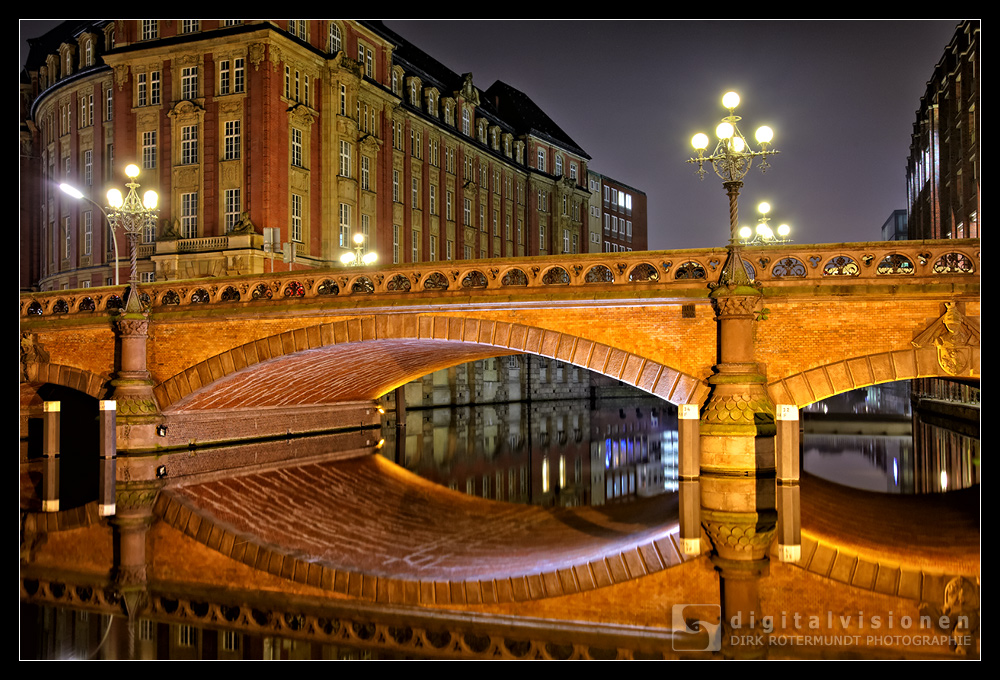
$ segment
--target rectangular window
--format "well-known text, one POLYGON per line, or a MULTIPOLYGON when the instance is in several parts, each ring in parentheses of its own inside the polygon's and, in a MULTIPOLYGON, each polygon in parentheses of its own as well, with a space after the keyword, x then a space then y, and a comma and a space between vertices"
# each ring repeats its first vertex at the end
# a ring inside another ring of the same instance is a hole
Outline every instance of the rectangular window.
POLYGON ((429 238, 429 260, 434 262, 437 258, 437 238, 435 235, 431 234, 429 238))
POLYGON ((200 20, 181 20, 181 32, 184 34, 199 32, 200 28, 200 20))
POLYGON ((450 261, 453 259, 453 240, 446 240, 446 259, 450 261))
POLYGON ((84 153, 84 185, 91 186, 93 182, 93 150, 86 150, 84 153))
POLYGON ((158 20, 141 20, 141 32, 142 40, 152 40, 158 38, 158 20))
POLYGON ((346 177, 351 177, 352 165, 352 148, 349 142, 342 140, 340 143, 340 175, 346 177))
POLYGON ((231 88, 230 60, 223 60, 219 62, 219 95, 225 95, 230 94, 231 88))
POLYGON ((366 191, 370 190, 370 158, 366 156, 362 156, 361 161, 361 188, 366 191))
POLYGON ((298 242, 302 242, 302 196, 297 194, 292 194, 291 209, 291 240, 298 242))
POLYGON ((351 206, 341 202, 339 211, 340 227, 340 232, 339 243, 340 247, 350 250, 353 246, 351 238, 351 206))
POLYGON ((493 236, 499 236, 499 210, 494 209, 493 214, 492 226, 493 228, 493 236))
POLYGON ((140 73, 136 75, 137 97, 137 106, 143 107, 148 105, 148 74, 144 73, 140 73))
POLYGON ((545 149, 541 148, 538 148, 537 153, 537 169, 541 171, 546 171, 546 160, 545 149))
POLYGON ((227 232, 232 230, 239 221, 241 209, 241 196, 240 189, 231 189, 224 192, 225 218, 225 227, 227 232))
POLYGON ((92 254, 93 240, 93 232, 92 211, 87 211, 83 213, 83 254, 88 256, 92 254))
POLYGON ((302 144, 302 131, 292 127, 291 144, 291 165, 298 167, 303 167, 302 144))
POLYGON ((436 186, 430 184, 429 189, 429 202, 430 214, 435 215, 437 214, 436 199, 436 186))
POLYGON ((185 165, 198 163, 198 125, 193 126, 186 126, 182 127, 182 145, 181 164, 185 165))
POLYGON ((450 222, 453 218, 453 193, 450 191, 446 191, 446 219, 450 222))
POLYGON ((400 202, 400 182, 399 171, 394 169, 393 172, 393 185, 392 190, 393 202, 398 203, 400 202))
POLYGON ((144 169, 156 169, 156 157, 157 153, 156 142, 156 131, 148 131, 143 133, 142 154, 144 169))
POLYGON ((467 226, 472 226, 472 214, 471 199, 465 197, 464 202, 464 224, 467 226))
POLYGON ((113 117, 113 88, 109 88, 109 89, 105 91, 105 120, 111 121, 113 117))
POLYGON ((185 193, 181 195, 181 234, 182 238, 190 239, 198 237, 198 193, 185 193))
POLYGON ((241 156, 241 121, 237 120, 233 121, 226 121, 224 129, 224 160, 230 160, 239 159, 241 156))
POLYGON ((150 89, 149 104, 155 106, 160 104, 160 71, 154 71, 149 73, 150 89))
POLYGON ((364 250, 368 251, 370 247, 370 216, 366 214, 361 214, 361 232, 364 240, 363 243, 364 250))
POLYGON ((192 100, 198 97, 198 67, 186 67, 182 69, 181 84, 181 100, 192 100))
POLYGON ((64 259, 68 259, 71 254, 71 243, 72 241, 70 229, 70 219, 68 216, 63 218, 64 234, 64 259))
POLYGON ((399 264, 400 236, 400 225, 393 225, 393 264, 399 264))
POLYGON ((411 207, 415 209, 419 208, 419 180, 416 176, 411 179, 411 207))
POLYGON ((411 242, 412 246, 412 257, 411 262, 420 262, 420 232, 417 230, 412 230, 412 238, 411 242))

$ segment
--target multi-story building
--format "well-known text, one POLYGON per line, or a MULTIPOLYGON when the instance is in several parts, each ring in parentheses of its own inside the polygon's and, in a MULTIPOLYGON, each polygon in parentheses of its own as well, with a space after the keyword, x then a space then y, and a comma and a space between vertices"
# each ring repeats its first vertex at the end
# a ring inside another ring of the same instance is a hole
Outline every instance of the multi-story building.
POLYGON ((592 172, 599 178, 601 197, 599 204, 602 229, 602 252, 626 252, 636 250, 644 250, 648 249, 646 194, 615 179, 592 172))
POLYGON ((577 252, 586 234, 588 155, 525 94, 500 81, 481 91, 468 74, 458 75, 380 23, 339 20, 118 20, 65 23, 33 42, 22 84, 22 290, 95 286, 113 282, 116 244, 121 260, 129 258, 123 233, 111 234, 100 210, 108 186, 122 186, 124 165, 138 164, 142 189, 159 193, 159 224, 142 235, 138 267, 144 280, 161 280, 335 265, 359 233, 385 263, 577 252), (262 241, 265 228, 277 229, 283 258, 269 260, 262 241), (91 202, 72 199, 57 189, 62 182, 78 187, 91 202))
POLYGON ((937 65, 922 97, 913 130, 909 157, 907 162, 908 230, 910 239, 980 238, 981 209, 979 143, 980 134, 979 21, 965 21, 959 25, 941 60, 937 65))
POLYGON ((881 228, 881 239, 887 241, 894 241, 907 240, 907 210, 903 209, 896 209, 884 223, 881 228))

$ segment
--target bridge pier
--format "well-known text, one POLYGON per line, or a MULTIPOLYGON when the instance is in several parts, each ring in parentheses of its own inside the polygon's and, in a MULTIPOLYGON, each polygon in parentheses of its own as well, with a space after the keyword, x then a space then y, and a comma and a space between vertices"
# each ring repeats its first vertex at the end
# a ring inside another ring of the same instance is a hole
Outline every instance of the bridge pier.
POLYGON ((147 347, 149 316, 147 312, 127 312, 120 315, 114 324, 117 336, 119 364, 115 379, 111 381, 112 389, 111 398, 117 402, 116 437, 118 450, 124 451, 154 448, 156 444, 156 425, 161 415, 153 391, 154 383, 147 368, 147 347))

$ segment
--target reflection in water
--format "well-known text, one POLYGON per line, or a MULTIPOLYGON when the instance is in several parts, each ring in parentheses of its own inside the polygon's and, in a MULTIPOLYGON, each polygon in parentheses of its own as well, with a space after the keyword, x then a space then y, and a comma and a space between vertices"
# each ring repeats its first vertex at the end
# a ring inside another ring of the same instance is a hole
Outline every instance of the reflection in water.
POLYGON ((677 408, 654 397, 631 399, 535 401, 413 410, 407 411, 405 433, 397 440, 395 420, 388 420, 382 429, 386 443, 381 454, 424 478, 468 494, 501 501, 549 506, 600 505, 677 490, 677 408))

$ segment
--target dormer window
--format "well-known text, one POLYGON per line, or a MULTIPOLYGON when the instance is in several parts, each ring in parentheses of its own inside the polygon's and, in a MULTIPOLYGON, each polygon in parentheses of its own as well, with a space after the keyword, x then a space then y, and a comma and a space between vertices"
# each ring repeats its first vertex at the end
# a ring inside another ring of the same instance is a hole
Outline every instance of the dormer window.
POLYGON ((471 116, 469 110, 463 106, 462 117, 462 132, 467 136, 471 136, 471 116))

